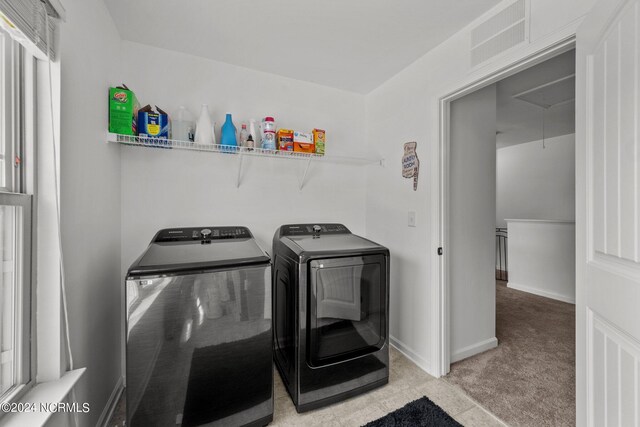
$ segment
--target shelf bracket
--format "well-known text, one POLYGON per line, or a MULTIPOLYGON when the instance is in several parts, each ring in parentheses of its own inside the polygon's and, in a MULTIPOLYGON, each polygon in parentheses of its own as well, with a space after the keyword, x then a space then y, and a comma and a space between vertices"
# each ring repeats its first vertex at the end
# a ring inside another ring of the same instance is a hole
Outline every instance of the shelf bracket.
POLYGON ((306 179, 311 163, 313 156, 309 156, 307 162, 307 166, 306 164, 305 170, 299 185, 299 189, 301 192, 305 184, 306 179))
POLYGON ((239 155, 238 172, 237 177, 236 188, 238 188, 240 187, 242 172, 243 159, 244 157, 242 151, 239 155))

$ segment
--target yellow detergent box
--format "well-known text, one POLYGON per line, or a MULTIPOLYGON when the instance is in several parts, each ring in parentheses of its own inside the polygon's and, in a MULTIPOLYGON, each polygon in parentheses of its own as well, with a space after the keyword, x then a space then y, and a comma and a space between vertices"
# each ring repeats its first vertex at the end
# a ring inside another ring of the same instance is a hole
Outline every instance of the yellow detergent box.
POLYGON ((140 106, 134 92, 128 89, 125 85, 117 87, 113 87, 109 89, 109 132, 118 134, 129 135, 137 135, 137 125, 138 111, 140 106))
POLYGON ((326 135, 324 130, 318 129, 314 129, 312 133, 313 133, 313 142, 315 145, 315 153, 320 155, 324 155, 325 153, 325 149, 326 135))

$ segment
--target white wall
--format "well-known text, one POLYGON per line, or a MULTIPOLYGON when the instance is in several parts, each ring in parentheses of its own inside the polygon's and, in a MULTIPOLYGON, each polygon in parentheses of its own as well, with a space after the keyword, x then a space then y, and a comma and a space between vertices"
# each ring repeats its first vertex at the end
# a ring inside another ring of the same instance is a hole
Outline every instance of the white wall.
POLYGON ((575 221, 516 220, 508 220, 509 243, 508 248, 509 264, 508 287, 550 298, 570 303, 575 303, 576 285, 575 252, 575 221))
POLYGON ((496 85, 491 85, 454 101, 451 105, 450 164, 450 219, 449 226, 450 244, 448 249, 450 256, 450 345, 452 361, 460 360, 496 346, 495 329, 495 261, 494 257, 495 233, 493 224, 496 208, 496 158, 495 154, 496 134, 496 85))
MULTIPOLYGON (((356 166, 321 162, 311 165, 307 185, 299 192, 298 181, 304 172, 305 162, 264 158, 245 158, 241 187, 236 188, 238 156, 121 146, 122 172, 122 266, 123 273, 148 244, 155 232, 164 227, 199 225, 248 225, 261 245, 270 252, 273 235, 278 225, 294 222, 342 222, 356 233, 365 233, 365 175, 368 168, 380 166, 356 166)), ((237 128, 240 121, 273 115, 279 127, 298 129, 322 128, 327 131, 327 154, 367 155, 364 134, 364 96, 196 57, 124 41, 122 57, 126 67, 123 79, 136 93, 143 103, 155 104, 171 112, 183 103, 196 115, 202 102, 208 103, 216 121, 220 124, 226 111, 232 111, 237 128)))
MULTIPOLYGON (((568 0, 561 3, 551 0, 535 0, 531 5, 530 45, 513 51, 476 70, 470 70, 469 47, 469 27, 458 33, 366 96, 366 135, 372 151, 376 151, 386 158, 387 167, 371 169, 367 179, 367 236, 385 243, 390 249, 392 256, 391 313, 391 334, 397 344, 419 364, 433 374, 439 375, 442 367, 430 364, 440 349, 436 345, 435 316, 438 312, 438 288, 441 259, 435 254, 440 243, 438 209, 439 164, 439 99, 452 91, 472 82, 492 71, 497 70, 571 34, 580 17, 590 9, 594 0, 568 0), (409 182, 401 177, 400 164, 403 142, 418 141, 417 151, 422 162, 422 169, 417 192, 413 192, 409 182), (417 211, 417 228, 407 228, 407 210, 417 211)), ((487 14, 476 21, 487 19, 487 14)))
POLYGON ((123 285, 120 276, 120 147, 105 144, 108 86, 118 74, 120 39, 103 2, 99 0, 64 0, 68 20, 61 27, 60 51, 61 75, 61 138, 60 143, 61 185, 61 216, 67 287, 71 341, 75 367, 87 367, 87 372, 76 388, 77 401, 90 403, 91 413, 78 415, 82 426, 92 426, 96 424, 121 376, 120 291, 123 285))
POLYGON ((497 200, 496 227, 506 227, 506 219, 575 220, 575 133, 546 140, 544 150, 541 140, 497 149, 497 200))

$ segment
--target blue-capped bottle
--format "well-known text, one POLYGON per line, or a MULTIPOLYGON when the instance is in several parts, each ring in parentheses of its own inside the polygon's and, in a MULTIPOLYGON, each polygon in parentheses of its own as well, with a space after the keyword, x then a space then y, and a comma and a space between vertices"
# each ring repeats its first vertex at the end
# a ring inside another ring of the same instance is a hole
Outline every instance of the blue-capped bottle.
POLYGON ((231 113, 226 113, 226 118, 224 123, 221 129, 221 143, 223 151, 235 151, 237 144, 237 132, 236 128, 233 123, 231 113))

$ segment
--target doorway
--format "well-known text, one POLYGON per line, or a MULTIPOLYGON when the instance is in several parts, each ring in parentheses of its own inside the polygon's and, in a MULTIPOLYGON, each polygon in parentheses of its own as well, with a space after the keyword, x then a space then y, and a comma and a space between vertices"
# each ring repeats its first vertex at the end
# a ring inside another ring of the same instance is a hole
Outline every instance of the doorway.
POLYGON ((448 171, 446 175, 448 264, 445 283, 449 298, 449 362, 459 362, 447 378, 506 421, 520 425, 575 423, 575 308, 569 302, 575 302, 575 168, 575 51, 555 52, 543 61, 449 101, 448 171), (551 400, 562 404, 558 407, 530 404, 555 394, 551 400), (547 391, 546 396, 530 396, 531 390, 547 391))

